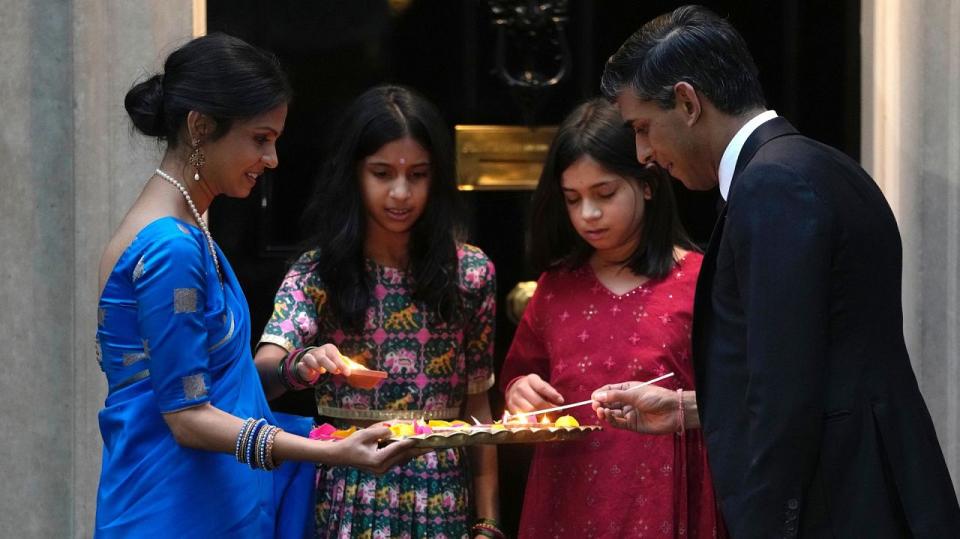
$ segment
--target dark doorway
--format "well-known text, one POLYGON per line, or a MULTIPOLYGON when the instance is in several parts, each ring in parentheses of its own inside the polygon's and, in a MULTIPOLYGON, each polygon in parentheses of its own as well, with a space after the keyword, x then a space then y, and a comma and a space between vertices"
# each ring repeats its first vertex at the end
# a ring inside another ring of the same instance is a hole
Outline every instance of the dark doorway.
MULTIPOLYGON (((319 162, 325 158, 323 142, 336 112, 368 86, 391 81, 415 88, 438 105, 452 129, 455 124, 524 124, 518 101, 492 73, 494 31, 486 0, 327 0, 323 2, 232 0, 207 0, 208 29, 232 34, 277 53, 289 75, 296 93, 279 146, 281 166, 266 177, 247 200, 217 200, 210 212, 212 231, 232 263, 248 296, 255 342, 272 310, 273 295, 304 234, 297 223, 319 162)), ((841 149, 856 159, 859 155, 860 91, 859 0, 823 1, 726 0, 700 2, 728 17, 743 34, 756 58, 769 104, 806 134, 841 149)), ((539 104, 534 119, 537 124, 556 125, 575 104, 598 93, 598 83, 605 59, 633 32, 647 20, 684 2, 620 0, 570 0, 566 26, 573 62, 567 77, 539 104)), ((523 261, 527 191, 477 191, 464 193, 471 210, 471 241, 486 251, 498 268, 499 303, 518 281, 535 279, 523 261)), ((505 446, 501 447, 502 519, 507 531, 515 534, 530 449, 505 446)), ((713 224, 716 193, 692 193, 675 183, 682 216, 695 241, 706 244, 713 224)), ((312 415, 315 405, 309 391, 276 402, 275 407, 312 415)), ((502 313, 498 315, 497 360, 501 362, 515 329, 502 313)), ((502 412, 502 396, 494 393, 495 414, 502 412)))

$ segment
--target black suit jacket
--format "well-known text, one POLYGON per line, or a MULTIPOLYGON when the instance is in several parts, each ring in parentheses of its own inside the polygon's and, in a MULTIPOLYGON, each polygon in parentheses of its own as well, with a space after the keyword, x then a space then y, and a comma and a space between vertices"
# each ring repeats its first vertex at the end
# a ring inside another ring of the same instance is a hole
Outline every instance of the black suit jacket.
POLYGON ((747 140, 738 160, 726 207, 722 210, 702 267, 695 300, 693 342, 698 404, 716 491, 727 526, 734 538, 773 537, 960 537, 960 509, 932 423, 909 362, 902 331, 901 280, 901 243, 895 219, 879 188, 859 166, 842 153, 798 134, 786 120, 777 118, 761 125, 747 140))

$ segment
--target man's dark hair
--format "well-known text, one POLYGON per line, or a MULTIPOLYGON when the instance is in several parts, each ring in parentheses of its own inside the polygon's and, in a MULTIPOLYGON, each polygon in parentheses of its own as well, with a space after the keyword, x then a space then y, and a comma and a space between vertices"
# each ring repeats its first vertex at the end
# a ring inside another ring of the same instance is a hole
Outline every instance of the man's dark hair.
POLYGON ((629 38, 606 63, 601 83, 602 92, 607 99, 614 100, 618 94, 629 87, 639 99, 655 101, 662 108, 674 107, 674 84, 686 81, 723 113, 737 115, 755 108, 765 108, 765 101, 758 77, 758 70, 743 38, 729 22, 702 6, 687 5, 649 21, 629 38))

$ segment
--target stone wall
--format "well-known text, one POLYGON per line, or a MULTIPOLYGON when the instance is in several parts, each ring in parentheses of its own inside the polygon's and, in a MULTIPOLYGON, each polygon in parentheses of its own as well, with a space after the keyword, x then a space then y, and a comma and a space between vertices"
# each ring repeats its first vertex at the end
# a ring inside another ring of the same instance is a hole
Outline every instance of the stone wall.
POLYGON ((960 1, 941 0, 864 0, 862 4, 863 63, 863 120, 862 155, 865 168, 875 176, 896 212, 904 245, 904 327, 913 366, 935 423, 956 489, 960 490, 960 305, 960 52, 960 1))
POLYGON ((157 70, 168 52, 191 37, 193 30, 193 3, 188 0, 153 1, 145 0, 0 0, 0 106, 4 120, 0 126, 0 157, 7 171, 0 179, 0 298, 0 338, 4 368, 0 376, 0 455, 0 478, 0 537, 91 537, 101 448, 96 416, 105 395, 105 382, 95 360, 97 269, 101 250, 158 160, 159 147, 141 137, 133 137, 123 105, 124 92, 144 73, 157 70))

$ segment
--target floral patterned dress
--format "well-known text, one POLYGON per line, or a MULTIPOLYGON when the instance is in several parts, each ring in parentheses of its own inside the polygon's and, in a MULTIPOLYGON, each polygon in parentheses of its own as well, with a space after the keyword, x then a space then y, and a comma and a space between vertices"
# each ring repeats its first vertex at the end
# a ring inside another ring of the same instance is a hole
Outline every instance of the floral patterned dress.
MULTIPOLYGON (((589 399, 592 391, 606 384, 632 380, 643 381, 671 372, 676 374, 658 385, 672 389, 694 389, 690 339, 694 290, 703 255, 689 252, 667 277, 645 283, 622 295, 615 295, 600 283, 589 265, 572 271, 561 270, 544 273, 519 325, 501 373, 501 383, 507 385, 518 376, 535 373, 555 387, 568 403, 589 399)), ((647 435, 607 428, 580 441, 536 445, 522 509, 519 537, 604 538, 667 537, 701 539, 725 537, 710 479, 705 446, 700 430, 689 430, 682 435, 647 435)), ((589 406, 569 410, 581 424, 596 424, 598 420, 589 406)))
MULTIPOLYGON (((373 369, 388 371, 389 377, 374 390, 355 389, 338 377, 324 376, 315 387, 318 413, 343 428, 352 420, 425 419, 458 419, 468 394, 485 393, 494 383, 492 362, 495 313, 495 269, 484 252, 466 244, 458 249, 459 281, 464 313, 460 324, 433 323, 412 297, 412 278, 405 272, 367 260, 366 269, 373 289, 364 327, 360 332, 342 328, 326 307, 327 295, 324 285, 310 267, 319 255, 316 251, 307 252, 291 267, 276 296, 274 311, 260 342, 276 344, 288 350, 333 342, 341 352, 373 369)), ((434 451, 378 476, 347 467, 318 466, 317 482, 317 537, 403 538, 438 537, 443 538, 468 537, 474 511, 466 453, 459 449, 434 451)))

